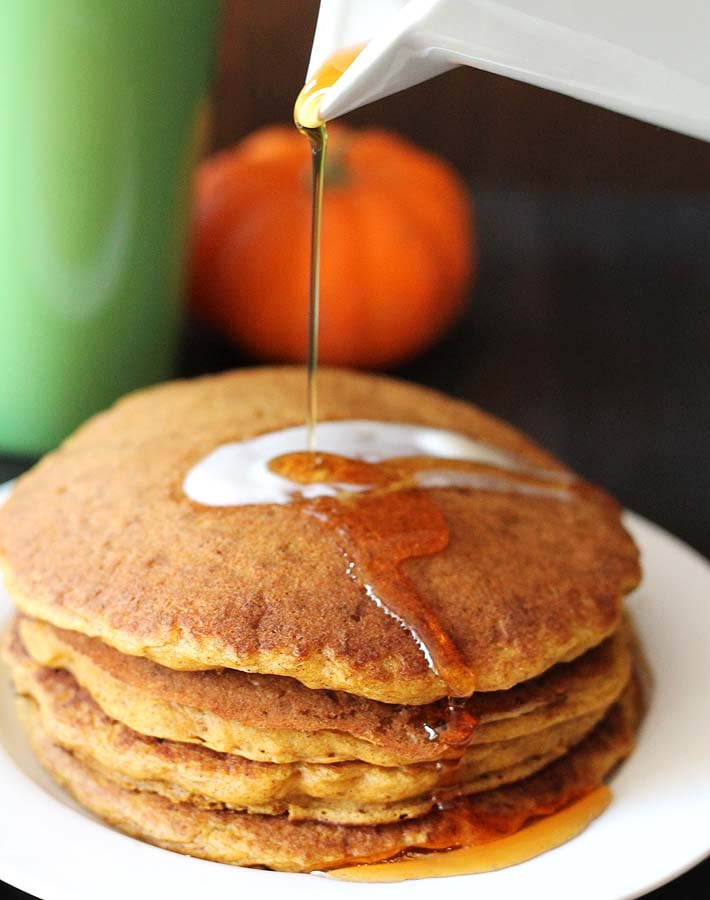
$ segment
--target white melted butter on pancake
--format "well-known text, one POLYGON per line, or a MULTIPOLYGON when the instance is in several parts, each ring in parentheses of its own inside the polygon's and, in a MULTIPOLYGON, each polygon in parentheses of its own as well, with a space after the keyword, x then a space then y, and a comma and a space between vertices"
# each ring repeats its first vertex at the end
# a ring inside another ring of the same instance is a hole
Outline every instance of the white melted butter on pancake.
MULTIPOLYGON (((549 496, 556 499, 569 499, 569 494, 557 484, 544 485, 516 482, 505 478, 505 472, 534 474, 538 478, 560 480, 560 475, 526 467, 517 459, 493 446, 453 431, 416 425, 368 420, 338 420, 318 423, 316 434, 316 451, 374 463, 389 459, 426 456, 442 459, 442 467, 417 473, 417 485, 422 488, 460 488, 511 491, 549 496), (469 472, 445 468, 447 460, 461 460, 492 467, 490 472, 469 472)), ((341 493, 367 490, 367 486, 336 482, 296 483, 273 472, 268 463, 284 454, 303 452, 307 444, 307 430, 304 425, 266 433, 248 440, 221 445, 191 468, 183 482, 184 493, 193 501, 208 506, 287 504, 299 500, 333 496, 341 493)))

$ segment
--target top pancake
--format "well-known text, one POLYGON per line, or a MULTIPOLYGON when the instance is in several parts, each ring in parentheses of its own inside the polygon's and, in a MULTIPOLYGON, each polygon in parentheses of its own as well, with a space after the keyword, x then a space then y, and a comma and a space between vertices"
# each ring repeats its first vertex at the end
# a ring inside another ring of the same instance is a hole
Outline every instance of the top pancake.
MULTIPOLYGON (((422 704, 445 695, 447 687, 430 670, 411 636, 365 597, 360 588, 348 578, 334 537, 325 526, 293 506, 203 507, 186 498, 181 485, 189 468, 218 445, 303 422, 304 373, 295 368, 267 368, 169 384, 133 394, 91 421, 23 478, 0 513, 0 552, 8 590, 21 610, 64 628, 99 637, 122 652, 146 657, 174 669, 232 668, 294 677, 310 687, 336 689, 391 703, 422 704)), ((619 622, 623 597, 640 579, 636 547, 620 524, 617 507, 595 491, 573 501, 516 493, 438 488, 429 492, 450 525, 450 543, 442 553, 406 561, 403 569, 473 668, 479 690, 501 690, 536 676, 556 662, 572 659, 610 634, 619 622)), ((322 420, 367 418, 451 429, 494 445, 539 468, 566 471, 547 454, 514 430, 473 407, 429 390, 380 377, 326 369, 319 374, 319 413, 322 420)))

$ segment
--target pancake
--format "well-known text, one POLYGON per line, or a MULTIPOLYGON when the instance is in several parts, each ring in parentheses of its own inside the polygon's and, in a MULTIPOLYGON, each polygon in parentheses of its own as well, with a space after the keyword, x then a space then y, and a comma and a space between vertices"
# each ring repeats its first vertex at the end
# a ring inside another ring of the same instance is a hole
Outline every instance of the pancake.
MULTIPOLYGON (((441 707, 394 707, 346 694, 311 690, 296 681, 279 676, 254 676, 232 670, 201 672, 172 671, 143 658, 125 656, 99 641, 21 616, 18 627, 28 652, 40 665, 68 669, 107 714, 143 734, 184 742, 193 742, 221 752, 235 753, 251 759, 282 763, 301 761, 329 763, 353 758, 377 765, 403 765, 438 758, 448 752, 445 744, 430 739, 423 724, 437 722, 445 716, 441 707)), ((480 746, 534 734, 566 721, 606 709, 619 695, 630 677, 629 630, 625 625, 599 646, 570 663, 558 664, 536 679, 503 692, 475 693, 466 706, 478 721, 468 753, 480 746)))
POLYGON ((461 800, 420 818, 378 826, 336 825, 309 821, 295 822, 284 816, 255 815, 227 810, 202 809, 188 802, 174 802, 152 791, 128 790, 53 743, 44 729, 35 703, 22 701, 19 709, 35 754, 58 782, 69 789, 80 803, 122 831, 171 850, 227 863, 300 871, 333 868, 358 861, 385 860, 408 848, 441 849, 480 844, 515 832, 532 819, 555 812, 597 787, 608 773, 631 750, 641 711, 639 693, 633 685, 587 738, 559 760, 525 780, 461 800))
POLYGON ((362 763, 316 764, 277 764, 253 762, 231 754, 218 753, 203 747, 147 737, 106 716, 68 671, 43 668, 27 655, 16 632, 8 634, 3 650, 17 692, 29 703, 37 706, 43 729, 52 742, 73 754, 92 769, 131 790, 152 791, 178 802, 186 801, 203 808, 232 808, 260 814, 287 814, 291 820, 311 819, 342 824, 380 824, 419 816, 429 811, 435 803, 433 792, 440 798, 448 791, 467 795, 484 791, 522 778, 546 766, 586 736, 603 715, 603 711, 569 720, 527 737, 472 747, 461 762, 441 771, 434 763, 400 767, 376 767, 362 763))
MULTIPOLYGON (((181 490, 186 471, 219 444, 302 423, 304 378, 302 369, 272 367, 159 386, 133 395, 94 419, 20 480, 0 515, 0 559, 8 591, 22 611, 58 626, 98 638, 125 654, 147 658, 173 669, 199 670, 227 668, 294 678, 311 688, 344 691, 383 702, 422 705, 447 695, 447 685, 431 668, 408 632, 385 615, 344 572, 342 553, 330 529, 295 506, 201 507, 181 490)), ((591 487, 572 500, 532 494, 439 488, 428 491, 451 530, 448 545, 441 553, 409 559, 401 569, 439 621, 483 691, 501 691, 539 675, 558 662, 572 660, 607 637, 620 623, 623 596, 639 582, 638 552, 620 522, 618 506, 591 487)), ((319 372, 319 411, 322 420, 365 418, 448 428, 496 446, 529 466, 566 476, 567 470, 519 433, 473 407, 422 388, 380 377, 335 370, 319 372)))

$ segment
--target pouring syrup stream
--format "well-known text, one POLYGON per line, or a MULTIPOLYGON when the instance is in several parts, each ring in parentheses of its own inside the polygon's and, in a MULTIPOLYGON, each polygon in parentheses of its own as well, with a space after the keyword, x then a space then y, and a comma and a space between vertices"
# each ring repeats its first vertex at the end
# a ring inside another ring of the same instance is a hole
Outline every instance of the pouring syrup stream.
POLYGON ((312 453, 315 449, 315 430, 317 419, 317 375, 320 295, 320 254, 324 180, 327 155, 327 123, 319 117, 320 102, 327 89, 333 85, 361 51, 363 45, 341 50, 329 58, 306 84, 298 96, 294 108, 294 122, 299 131, 306 136, 310 143, 312 159, 311 240, 309 290, 307 381, 306 421, 307 427, 307 449, 312 453))
POLYGON ((299 128, 308 138, 311 145, 312 161, 312 204, 311 227, 311 247, 309 295, 308 334, 306 422, 307 428, 307 449, 312 453, 315 449, 315 430, 317 419, 317 376, 320 294, 320 256, 323 194, 325 165, 327 150, 327 130, 324 123, 316 128, 299 128))

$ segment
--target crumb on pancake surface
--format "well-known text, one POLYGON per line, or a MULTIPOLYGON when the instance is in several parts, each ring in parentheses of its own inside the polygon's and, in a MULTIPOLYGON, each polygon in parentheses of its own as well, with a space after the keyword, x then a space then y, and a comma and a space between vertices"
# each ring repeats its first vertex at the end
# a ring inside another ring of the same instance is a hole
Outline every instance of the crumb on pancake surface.
MULTIPOLYGON (((431 673, 411 638, 362 595, 358 587, 343 576, 343 560, 329 531, 291 506, 212 508, 194 505, 181 491, 187 469, 219 444, 302 423, 303 370, 286 368, 252 370, 162 386, 134 394, 90 422, 20 481, 0 515, 0 552, 8 591, 23 611, 61 627, 100 637, 123 653, 147 657, 175 669, 233 668, 292 677, 313 688, 337 689, 391 703, 425 704, 446 694, 445 685, 431 673)), ((437 614, 475 673, 480 690, 502 690, 538 675, 557 662, 572 659, 610 635, 620 620, 623 595, 639 581, 638 554, 612 503, 564 501, 481 491, 438 490, 430 492, 451 527, 450 545, 443 553, 408 561, 404 571, 437 614)), ((559 470, 559 464, 519 433, 475 408, 426 389, 380 377, 326 369, 318 376, 321 419, 369 418, 447 428, 489 442, 536 466, 559 470)))

